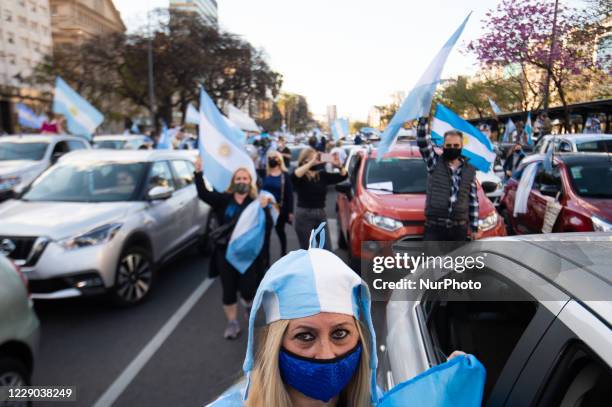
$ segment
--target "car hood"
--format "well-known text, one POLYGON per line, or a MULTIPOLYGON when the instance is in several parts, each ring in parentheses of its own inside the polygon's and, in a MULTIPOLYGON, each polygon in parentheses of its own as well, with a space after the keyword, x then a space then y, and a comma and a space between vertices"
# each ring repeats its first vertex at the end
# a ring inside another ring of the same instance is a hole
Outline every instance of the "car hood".
POLYGON ((424 213, 426 194, 379 194, 367 191, 364 194, 364 203, 368 210, 381 215, 391 217, 398 220, 425 220, 424 213))
POLYGON ((586 198, 580 198, 580 203, 582 207, 592 214, 612 224, 612 199, 586 198))
POLYGON ((136 210, 145 204, 138 202, 81 203, 59 202, 27 202, 16 200, 10 200, 0 205, 0 235, 11 236, 45 236, 56 240, 80 234, 102 225, 118 221, 125 217, 128 212, 136 210))
POLYGON ((19 175, 31 171, 42 171, 45 167, 44 163, 40 161, 26 160, 9 160, 7 161, 0 161, 0 176, 6 176, 19 175))

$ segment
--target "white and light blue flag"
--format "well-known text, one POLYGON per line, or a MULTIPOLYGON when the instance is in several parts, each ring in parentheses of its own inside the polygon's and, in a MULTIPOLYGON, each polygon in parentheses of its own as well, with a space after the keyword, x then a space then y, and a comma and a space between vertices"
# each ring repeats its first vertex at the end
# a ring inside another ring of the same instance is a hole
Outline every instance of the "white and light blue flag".
POLYGON ((130 131, 134 134, 139 134, 140 132, 139 126, 138 124, 138 120, 133 120, 132 125, 130 131))
POLYGON ((332 135, 334 140, 339 140, 339 139, 347 137, 349 134, 349 123, 347 119, 338 119, 336 120, 335 120, 331 127, 332 135))
POLYGON ((432 101, 435 90, 439 82, 444 66, 449 55, 461 34, 471 14, 471 12, 459 27, 453 34, 431 62, 426 70, 410 92, 384 131, 377 149, 377 160, 381 160, 391 147, 395 140, 400 129, 405 122, 429 115, 432 101))
POLYGON ((254 164, 247 152, 244 144, 239 141, 234 129, 229 124, 205 90, 201 88, 199 135, 198 147, 203 161, 204 171, 206 177, 217 191, 225 191, 230 184, 234 172, 242 167, 251 174, 252 180, 256 179, 254 164))
POLYGON ((502 111, 499 106, 495 103, 491 97, 488 98, 491 107, 495 115, 499 115, 503 112, 502 111))
POLYGON ((495 160, 496 156, 493 146, 489 139, 479 130, 474 126, 460 117, 451 110, 438 103, 432 126, 432 142, 438 145, 443 145, 444 141, 443 137, 446 132, 450 130, 456 130, 463 133, 463 142, 462 155, 468 159, 470 164, 482 172, 489 172, 495 160))
POLYGON ((169 131, 166 123, 164 122, 162 126, 162 132, 158 143, 156 147, 156 149, 173 149, 172 140, 172 138, 169 131))
POLYGON ((513 121, 509 118, 506 124, 505 129, 502 140, 503 143, 510 143, 514 141, 512 139, 511 141, 512 134, 515 130, 516 132, 516 127, 513 121))
POLYGON ((198 125, 200 121, 200 118, 198 110, 190 103, 188 103, 185 116, 185 122, 191 124, 198 125))
POLYGON ((278 218, 278 212, 275 199, 273 195, 266 191, 262 191, 259 198, 250 203, 243 211, 240 215, 230 238, 226 252, 226 260, 243 275, 256 259, 262 250, 265 238, 266 224, 265 214, 260 202, 261 197, 265 196, 269 197, 271 202, 269 205, 274 224, 278 218))
POLYGON ((37 114, 24 104, 18 103, 16 105, 18 117, 18 122, 21 127, 25 127, 33 129, 40 129, 44 121, 43 116, 38 116, 37 114))
POLYGON ((532 123, 531 112, 528 112, 528 114, 525 127, 525 131, 527 135, 527 141, 528 145, 533 145, 533 137, 532 139, 533 133, 533 127, 532 123))
POLYGON ((66 119, 68 131, 72 134, 89 137, 94 133, 96 129, 104 120, 104 116, 95 108, 75 91, 61 78, 57 76, 56 81, 53 106, 54 113, 63 115, 66 119))

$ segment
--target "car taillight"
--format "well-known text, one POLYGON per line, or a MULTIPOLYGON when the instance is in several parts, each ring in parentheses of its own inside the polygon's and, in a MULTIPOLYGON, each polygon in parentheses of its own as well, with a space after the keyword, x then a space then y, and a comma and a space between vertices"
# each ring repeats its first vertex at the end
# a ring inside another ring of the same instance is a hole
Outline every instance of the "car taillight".
POLYGON ((29 284, 27 279, 21 270, 18 265, 17 265, 12 261, 10 261, 15 271, 18 275, 23 283, 29 296, 31 295, 29 288, 29 284))

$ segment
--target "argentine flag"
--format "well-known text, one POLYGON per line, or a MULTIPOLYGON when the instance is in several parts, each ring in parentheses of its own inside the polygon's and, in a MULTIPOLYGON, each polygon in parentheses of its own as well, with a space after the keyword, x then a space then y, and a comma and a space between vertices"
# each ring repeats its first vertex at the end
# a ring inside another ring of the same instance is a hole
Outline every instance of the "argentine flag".
POLYGON ((496 103, 489 97, 488 99, 491 107, 495 115, 499 115, 503 112, 502 111, 496 103))
MULTIPOLYGON (((266 222, 264 210, 261 206, 260 199, 256 199, 247 206, 241 214, 231 235, 226 252, 226 260, 241 273, 244 274, 258 256, 263 247, 265 236, 266 222)), ((260 198, 267 195, 271 200, 269 207, 275 224, 279 214, 274 196, 266 191, 261 191, 260 198)))
POLYGON ((377 154, 377 161, 381 160, 393 144, 400 129, 405 122, 429 115, 431 104, 436 87, 439 82, 444 66, 449 55, 461 34, 471 14, 471 12, 460 26, 448 40, 432 61, 426 70, 410 92, 384 131, 379 144, 377 154))
POLYGON ((197 109, 190 103, 188 103, 185 116, 185 122, 191 124, 198 125, 200 120, 199 113, 197 109))
POLYGON ((331 129, 334 140, 339 140, 340 138, 347 137, 349 133, 349 123, 347 119, 338 119, 336 120, 335 120, 331 127, 331 129))
POLYGON ((506 124, 505 129, 502 140, 503 143, 510 143, 514 142, 511 138, 512 134, 516 129, 514 122, 510 119, 509 118, 506 124))
POLYGON ((246 151, 244 144, 239 141, 234 128, 229 125, 227 120, 221 113, 207 93, 202 87, 201 94, 198 148, 203 161, 205 175, 216 191, 225 191, 230 184, 234 172, 242 167, 251 174, 252 180, 257 180, 253 162, 246 151))
POLYGON ((528 112, 527 120, 525 126, 525 131, 527 134, 527 141, 528 145, 532 145, 533 143, 533 138, 532 140, 533 133, 533 129, 531 116, 531 112, 528 112))
POLYGON ((54 113, 63 115, 66 119, 68 131, 72 134, 90 137, 94 133, 96 128, 104 121, 104 116, 95 108, 77 93, 62 79, 57 76, 56 81, 53 105, 53 111, 54 113))
POLYGON ((35 112, 25 105, 20 103, 16 105, 18 117, 18 122, 21 127, 25 127, 33 129, 40 129, 42 126, 44 120, 42 116, 38 116, 35 112))
POLYGON ((469 163, 482 172, 489 172, 496 157, 493 146, 488 138, 475 127, 457 115, 451 110, 439 103, 436 108, 436 113, 433 121, 432 130, 432 141, 438 145, 443 145, 443 139, 444 133, 450 130, 457 130, 463 133, 463 142, 462 155, 469 159, 469 163))
POLYGON ((158 143, 156 147, 156 149, 173 149, 172 140, 172 138, 169 131, 166 123, 164 122, 162 127, 162 131, 161 136, 158 143))

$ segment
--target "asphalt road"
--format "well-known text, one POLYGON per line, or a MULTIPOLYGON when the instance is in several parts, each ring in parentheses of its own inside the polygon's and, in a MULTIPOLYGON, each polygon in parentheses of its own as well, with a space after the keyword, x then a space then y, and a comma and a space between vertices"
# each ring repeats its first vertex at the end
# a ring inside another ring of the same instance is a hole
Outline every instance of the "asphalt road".
MULTIPOLYGON (((113 308, 102 299, 80 299, 36 303, 36 310, 41 321, 41 346, 34 373, 33 384, 73 386, 77 387, 77 401, 65 404, 72 406, 200 406, 213 400, 242 376, 242 363, 246 347, 246 331, 237 341, 226 341, 222 336, 226 322, 221 309, 221 281, 207 279, 208 259, 191 249, 164 266, 158 277, 157 285, 148 300, 141 305, 126 309, 113 308)), ((327 209, 335 246, 335 192, 329 191, 327 209)), ((379 304, 374 304, 374 319, 378 332, 384 311, 379 304)), ((290 250, 298 247, 296 235, 292 227, 287 226, 290 250)), ((279 257, 279 243, 273 231, 271 255, 274 261, 279 257)), ((35 406, 56 406, 64 403, 35 403, 35 406)), ((243 331, 246 327, 244 316, 240 313, 243 331)), ((341 257, 346 258, 346 253, 336 250, 341 257)))

